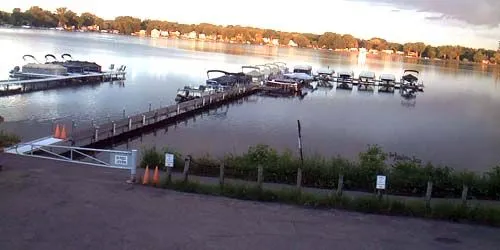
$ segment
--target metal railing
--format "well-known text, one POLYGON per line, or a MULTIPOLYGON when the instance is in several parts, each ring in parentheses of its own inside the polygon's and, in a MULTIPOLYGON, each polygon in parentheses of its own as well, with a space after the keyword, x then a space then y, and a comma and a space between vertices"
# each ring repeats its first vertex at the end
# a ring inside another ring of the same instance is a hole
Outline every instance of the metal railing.
POLYGON ((54 145, 45 145, 33 143, 20 143, 11 148, 11 152, 15 152, 16 154, 39 158, 83 164, 95 166, 130 170, 131 180, 135 179, 137 164, 137 150, 124 151, 77 147, 54 145), (25 148, 29 146, 29 150, 21 152, 17 149, 21 147, 25 148))

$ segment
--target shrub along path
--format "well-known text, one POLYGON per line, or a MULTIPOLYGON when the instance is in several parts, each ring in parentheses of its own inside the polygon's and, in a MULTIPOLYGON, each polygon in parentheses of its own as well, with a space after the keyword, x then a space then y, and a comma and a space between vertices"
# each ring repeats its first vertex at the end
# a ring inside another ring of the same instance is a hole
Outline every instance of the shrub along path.
POLYGON ((500 229, 488 227, 437 221, 356 213, 337 210, 319 210, 279 204, 244 201, 219 197, 190 194, 127 184, 123 181, 129 176, 126 171, 78 165, 10 155, 0 154, 5 168, 0 173, 0 249, 52 249, 254 249, 388 249, 498 249, 500 229))

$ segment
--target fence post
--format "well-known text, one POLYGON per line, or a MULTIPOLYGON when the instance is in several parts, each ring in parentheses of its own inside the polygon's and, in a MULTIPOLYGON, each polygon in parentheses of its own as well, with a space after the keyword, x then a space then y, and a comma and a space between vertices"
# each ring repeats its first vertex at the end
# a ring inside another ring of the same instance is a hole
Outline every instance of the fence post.
POLYGON ((166 167, 167 183, 171 183, 172 169, 172 167, 166 167))
POLYGON ((116 134, 116 124, 113 120, 112 122, 112 135, 115 136, 116 134))
POLYGON ((343 174, 339 174, 338 179, 338 184, 336 192, 337 196, 342 196, 343 188, 344 179, 344 175, 343 174))
POLYGON ((128 120, 128 130, 129 132, 132 128, 132 117, 131 119, 129 115, 128 120))
POLYGON ((98 133, 99 135, 98 127, 95 127, 95 130, 94 139, 96 143, 98 140, 98 133))
POLYGON ((146 123, 146 116, 144 115, 142 115, 142 125, 144 126, 146 123))
POLYGON ((427 207, 430 208, 430 203, 432 194, 432 190, 433 184, 431 180, 430 179, 427 183, 427 187, 426 196, 425 198, 427 207))
POLYGON ((263 176, 263 169, 262 164, 261 166, 259 163, 258 168, 257 183, 259 188, 262 188, 263 176))
POLYGON ((191 156, 188 155, 185 159, 185 163, 183 171, 183 175, 184 177, 183 181, 186 182, 188 181, 188 176, 189 168, 191 160, 191 156))
POLYGON ((463 205, 466 205, 467 201, 468 191, 468 187, 465 183, 463 186, 462 197, 462 201, 463 205))
POLYGON ((137 160, 137 151, 135 148, 134 150, 130 150, 132 151, 131 158, 131 164, 130 175, 131 173, 130 180, 127 182, 130 183, 134 183, 136 182, 136 178, 137 160))
POLYGON ((299 167, 297 170, 297 181, 296 186, 299 191, 301 189, 302 177, 302 169, 299 167))
MULTIPOLYGON (((75 129, 76 125, 76 124, 75 120, 72 120, 72 124, 71 135, 72 137, 75 129)), ((52 131, 51 132, 52 134, 52 131)))
POLYGON ((224 185, 224 167, 225 169, 224 163, 221 163, 220 166, 219 182, 221 189, 224 185))

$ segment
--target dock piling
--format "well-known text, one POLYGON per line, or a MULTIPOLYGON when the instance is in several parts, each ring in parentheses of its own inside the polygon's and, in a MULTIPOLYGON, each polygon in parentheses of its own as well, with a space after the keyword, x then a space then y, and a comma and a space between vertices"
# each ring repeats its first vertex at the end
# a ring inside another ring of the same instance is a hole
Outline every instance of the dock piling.
POLYGON ((115 136, 116 134, 116 124, 113 120, 112 122, 112 135, 115 136))
POLYGON ((146 116, 144 115, 142 115, 142 126, 145 126, 146 124, 146 116))
POLYGON ((132 119, 129 115, 128 120, 128 130, 129 132, 132 128, 132 119))

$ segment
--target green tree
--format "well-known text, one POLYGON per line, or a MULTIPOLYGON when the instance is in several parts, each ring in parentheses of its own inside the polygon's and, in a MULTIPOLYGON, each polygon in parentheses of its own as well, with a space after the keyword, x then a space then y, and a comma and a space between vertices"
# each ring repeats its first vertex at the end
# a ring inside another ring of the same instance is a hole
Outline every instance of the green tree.
POLYGON ((414 44, 415 52, 417 52, 418 53, 418 57, 421 57, 421 54, 425 51, 426 47, 426 45, 425 44, 421 42, 418 42, 414 44))
POLYGON ((404 48, 402 44, 397 43, 389 42, 387 46, 387 48, 393 50, 395 52, 400 51, 404 51, 404 48))
POLYGON ((120 16, 115 18, 114 25, 114 29, 117 29, 120 33, 125 34, 130 34, 139 31, 141 27, 141 21, 140 19, 129 16, 120 16))
POLYGON ((68 21, 66 16, 67 8, 65 7, 61 7, 56 9, 56 13, 58 18, 58 25, 59 27, 63 27, 67 22, 68 21))
POLYGON ((294 34, 293 36, 293 40, 298 46, 299 47, 307 47, 311 45, 311 41, 305 36, 301 34, 294 34))
POLYGON ((11 22, 11 14, 7 12, 1 11, 0 12, 0 24, 7 24, 11 22))
POLYGON ((425 57, 427 57, 431 59, 434 59, 437 55, 437 49, 435 47, 428 45, 424 48, 426 49, 422 52, 422 56, 425 57))
POLYGON ((474 62, 478 62, 479 63, 486 59, 485 55, 483 54, 482 50, 478 50, 474 55, 473 60, 474 58, 474 62))
POLYGON ((370 40, 366 41, 366 47, 367 49, 384 50, 388 48, 388 44, 386 40, 381 38, 371 38, 370 40))
POLYGON ((98 17, 93 14, 88 12, 83 12, 78 19, 78 25, 79 27, 90 26, 95 25, 98 18, 98 17))
POLYGON ((353 35, 346 34, 341 36, 345 47, 348 48, 358 48, 358 43, 357 39, 352 36, 353 35))

